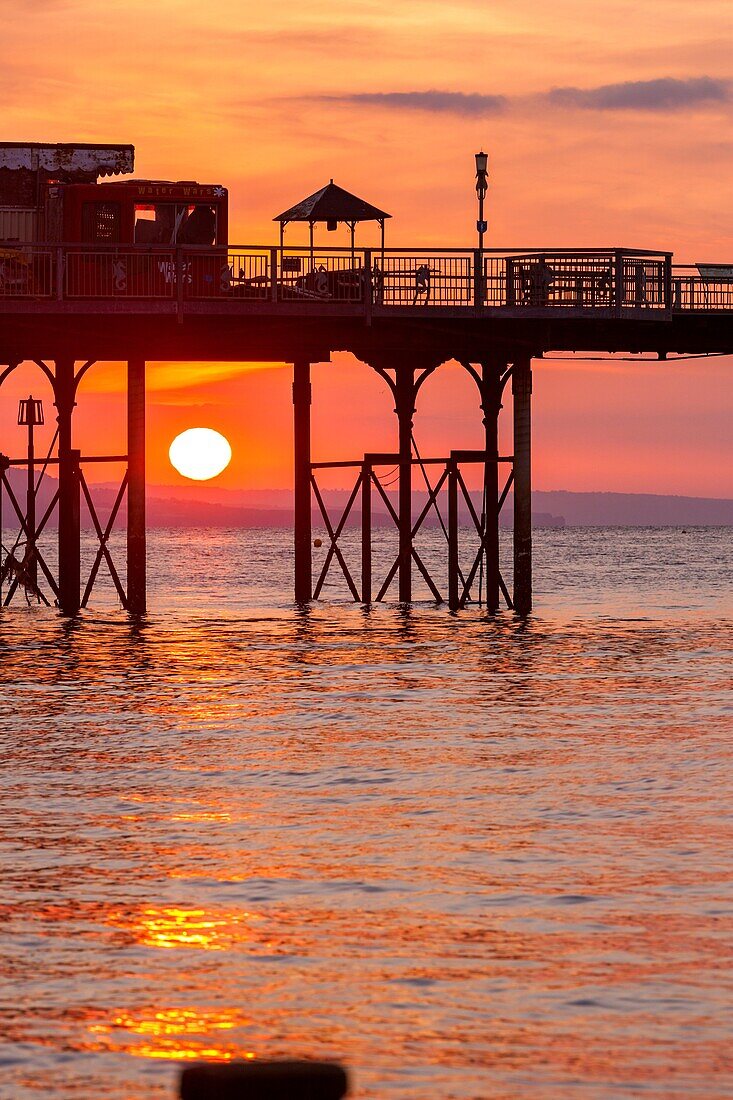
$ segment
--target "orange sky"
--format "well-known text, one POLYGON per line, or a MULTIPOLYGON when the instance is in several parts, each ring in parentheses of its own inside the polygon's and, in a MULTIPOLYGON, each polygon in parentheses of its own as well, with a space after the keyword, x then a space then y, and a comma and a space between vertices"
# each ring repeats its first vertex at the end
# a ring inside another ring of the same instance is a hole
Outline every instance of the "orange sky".
MULTIPOLYGON (((491 153, 490 243, 497 246, 623 246, 674 249, 677 261, 733 261, 732 201, 733 5, 727 0, 589 3, 585 0, 453 0, 306 0, 284 3, 107 0, 17 0, 3 6, 1 91, 5 140, 134 141, 138 176, 220 182, 230 187, 232 241, 260 243, 275 239, 271 216, 333 178, 391 213, 388 244, 468 245, 474 242, 473 152, 481 145, 491 153)), ((535 483, 538 488, 609 489, 733 496, 733 456, 730 439, 733 361, 694 361, 680 365, 539 364, 535 384, 535 483)), ((245 488, 289 485, 291 464, 289 375, 283 368, 156 364, 150 369, 150 481, 183 484, 166 460, 167 445, 177 430, 203 423, 218 428, 232 439, 235 460, 216 485, 245 488)), ((342 356, 315 371, 314 458, 344 458, 394 443, 391 405, 382 383, 360 364, 342 356)), ((480 422, 473 391, 455 368, 446 367, 429 383, 419 404, 416 435, 424 452, 480 443, 480 422)), ((125 446, 119 369, 100 365, 87 378, 79 411, 80 445, 88 451, 125 446)), ((25 368, 6 395, 44 386, 25 368)))

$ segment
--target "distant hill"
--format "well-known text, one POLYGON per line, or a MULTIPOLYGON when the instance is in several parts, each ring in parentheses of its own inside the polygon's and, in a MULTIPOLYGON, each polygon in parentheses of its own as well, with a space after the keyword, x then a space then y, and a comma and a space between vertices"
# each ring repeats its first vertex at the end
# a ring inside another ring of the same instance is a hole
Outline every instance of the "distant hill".
MULTIPOLYGON (((533 520, 537 527, 584 526, 733 526, 733 500, 654 494, 633 494, 606 492, 535 491, 533 495, 533 520)), ((148 522, 150 527, 177 527, 194 526, 259 528, 270 527, 289 527, 292 523, 292 493, 287 490, 227 490, 205 485, 179 486, 174 487, 150 485, 148 489, 148 522)), ((104 484, 92 487, 92 495, 103 523, 113 503, 118 487, 104 484)), ((38 513, 42 514, 57 488, 57 480, 46 475, 39 494, 38 513)), ((335 512, 344 507, 349 495, 345 490, 323 490, 323 498, 335 512)), ((373 500, 373 525, 386 527, 392 522, 375 493, 373 500)), ((10 471, 11 484, 20 503, 25 492, 25 472, 19 468, 10 471)), ((511 526, 512 511, 511 494, 502 512, 503 526, 511 526)), ((414 492, 414 507, 419 510, 427 499, 425 492, 414 492)), ((5 524, 11 523, 12 508, 6 499, 3 508, 5 524)), ((357 500, 349 525, 354 526, 360 522, 357 500)), ((426 526, 436 526, 439 520, 432 510, 426 521, 426 526)), ((82 506, 82 522, 85 527, 92 526, 87 511, 82 506)), ((477 512, 481 507, 481 493, 471 493, 477 512)), ((446 507, 444 498, 440 508, 445 516, 446 507)), ((126 514, 123 504, 121 519, 126 514)), ((396 505, 393 490, 390 495, 396 505)))
POLYGON ((559 491, 537 491, 532 494, 535 508, 561 514, 569 526, 733 526, 733 499, 723 499, 651 494, 633 494, 606 492, 581 492, 559 491))

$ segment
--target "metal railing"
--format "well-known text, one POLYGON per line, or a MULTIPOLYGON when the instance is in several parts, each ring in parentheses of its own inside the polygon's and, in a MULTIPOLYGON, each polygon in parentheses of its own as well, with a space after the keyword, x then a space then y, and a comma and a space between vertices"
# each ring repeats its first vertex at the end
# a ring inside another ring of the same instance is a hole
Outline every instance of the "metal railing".
POLYGON ((485 277, 485 304, 494 307, 509 306, 516 308, 553 308, 583 310, 667 309, 666 289, 671 259, 670 255, 616 250, 608 251, 590 250, 569 252, 564 251, 517 253, 505 256, 487 256, 484 261, 485 277))
POLYGON ((270 259, 270 270, 275 273, 273 297, 283 301, 318 302, 364 302, 366 284, 363 251, 340 253, 288 249, 281 252, 278 248, 270 259))
POLYGON ((671 307, 674 312, 694 311, 703 312, 733 311, 733 266, 727 268, 721 265, 674 265, 671 274, 671 307))
POLYGON ((379 254, 373 255, 372 272, 373 303, 385 306, 471 306, 474 302, 474 254, 414 254, 389 250, 383 257, 379 254))
POLYGON ((187 300, 246 301, 311 305, 321 303, 358 307, 366 313, 420 308, 560 312, 646 316, 683 311, 733 311, 733 269, 719 265, 672 267, 670 253, 635 250, 486 250, 482 256, 475 250, 447 249, 317 249, 261 246, 195 247, 49 245, 0 242, 0 299, 33 299, 83 300, 154 299, 176 301, 180 309, 187 300))
POLYGON ((18 245, 0 242, 0 298, 48 298, 54 294, 58 268, 58 260, 56 251, 53 247, 19 244, 18 245))

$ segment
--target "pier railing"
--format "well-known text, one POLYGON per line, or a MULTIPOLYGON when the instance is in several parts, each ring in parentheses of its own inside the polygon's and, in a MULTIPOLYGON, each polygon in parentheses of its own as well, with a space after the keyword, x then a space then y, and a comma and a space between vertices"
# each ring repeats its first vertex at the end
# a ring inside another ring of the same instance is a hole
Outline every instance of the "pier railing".
POLYGON ((532 250, 393 249, 309 249, 238 245, 216 248, 184 247, 53 245, 0 242, 0 299, 110 300, 165 299, 179 302, 204 300, 350 305, 366 312, 443 309, 537 311, 626 314, 630 311, 651 317, 675 311, 733 311, 733 268, 715 264, 675 267, 670 253, 623 249, 532 250))
POLYGON ((709 264, 674 266, 672 270, 671 300, 673 311, 733 311, 733 265, 709 264))

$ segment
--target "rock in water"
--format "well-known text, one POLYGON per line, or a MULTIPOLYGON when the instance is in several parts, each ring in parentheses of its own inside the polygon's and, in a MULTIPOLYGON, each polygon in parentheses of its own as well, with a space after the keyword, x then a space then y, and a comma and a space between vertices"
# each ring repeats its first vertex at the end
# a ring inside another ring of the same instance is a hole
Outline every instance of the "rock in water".
POLYGON ((348 1078, 345 1070, 338 1064, 303 1061, 256 1062, 193 1065, 184 1069, 181 1079, 180 1100, 342 1100, 348 1089, 348 1078))

